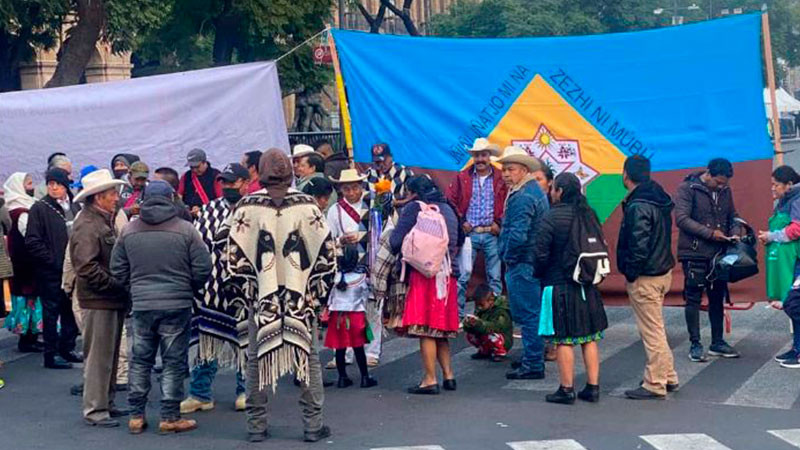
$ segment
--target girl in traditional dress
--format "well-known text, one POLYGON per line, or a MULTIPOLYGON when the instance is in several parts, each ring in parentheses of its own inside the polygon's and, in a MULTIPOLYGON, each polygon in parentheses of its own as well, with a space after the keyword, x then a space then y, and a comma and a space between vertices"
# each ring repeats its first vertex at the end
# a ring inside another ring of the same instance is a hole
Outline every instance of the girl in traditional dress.
POLYGON ((342 254, 338 259, 339 271, 336 277, 336 284, 329 300, 328 308, 330 312, 327 335, 325 341, 325 346, 335 350, 336 367, 339 374, 338 387, 343 388, 351 386, 354 382, 347 376, 345 356, 347 348, 352 348, 361 374, 361 388, 369 388, 377 385, 377 381, 369 376, 364 346, 369 340, 370 330, 366 319, 365 304, 370 294, 370 290, 367 280, 367 267, 359 263, 360 255, 356 246, 351 244, 343 247, 342 254))

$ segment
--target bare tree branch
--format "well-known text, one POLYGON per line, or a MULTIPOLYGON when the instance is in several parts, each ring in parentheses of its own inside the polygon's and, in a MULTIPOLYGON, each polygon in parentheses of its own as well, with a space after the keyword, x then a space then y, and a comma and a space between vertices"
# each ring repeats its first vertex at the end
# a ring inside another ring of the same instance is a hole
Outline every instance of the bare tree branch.
POLYGON ((404 0, 403 9, 401 10, 394 5, 390 0, 381 0, 381 6, 387 7, 391 12, 400 17, 409 35, 415 36, 419 36, 420 34, 412 19, 410 8, 414 0, 404 0))
POLYGON ((376 34, 379 33, 381 27, 385 17, 386 9, 385 5, 381 4, 375 16, 373 17, 360 1, 355 3, 357 7, 367 22, 370 28, 370 33, 376 34))

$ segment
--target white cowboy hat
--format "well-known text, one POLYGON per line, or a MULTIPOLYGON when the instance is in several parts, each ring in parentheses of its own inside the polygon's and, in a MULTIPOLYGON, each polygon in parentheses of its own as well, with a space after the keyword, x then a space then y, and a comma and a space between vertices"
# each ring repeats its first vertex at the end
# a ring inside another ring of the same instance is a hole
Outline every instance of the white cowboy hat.
POLYGON ((513 145, 505 148, 504 152, 501 158, 496 161, 502 164, 509 163, 517 163, 526 166, 531 173, 541 169, 541 165, 538 159, 530 155, 523 149, 515 145, 513 145))
POLYGON ((111 173, 108 169, 102 169, 89 173, 80 180, 84 188, 84 189, 75 196, 74 201, 79 202, 83 201, 89 196, 103 192, 107 190, 121 186, 126 184, 126 181, 114 179, 111 173))
POLYGON ((500 155, 501 151, 499 145, 491 143, 488 139, 484 138, 477 138, 474 142, 472 148, 468 149, 469 153, 475 153, 484 151, 488 151, 491 155, 496 157, 500 155))
POLYGON ((315 152, 314 148, 308 145, 304 144, 298 144, 293 147, 293 152, 291 156, 292 159, 304 156, 306 156, 315 152))
POLYGON ((339 179, 331 178, 331 182, 339 184, 358 182, 364 181, 367 177, 367 175, 360 175, 356 169, 344 169, 340 174, 339 179))

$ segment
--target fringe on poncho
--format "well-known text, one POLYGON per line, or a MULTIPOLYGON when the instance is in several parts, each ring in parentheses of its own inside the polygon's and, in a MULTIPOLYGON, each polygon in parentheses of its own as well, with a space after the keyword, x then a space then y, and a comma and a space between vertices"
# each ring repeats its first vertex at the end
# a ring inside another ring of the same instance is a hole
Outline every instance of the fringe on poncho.
MULTIPOLYGON (((245 306, 237 317, 237 329, 241 331, 238 341, 239 352, 244 352, 248 346, 247 324, 249 317, 246 306, 252 305, 258 330, 257 339, 258 344, 259 388, 270 386, 275 390, 277 379, 291 372, 302 382, 309 382, 309 357, 317 311, 320 301, 327 298, 336 270, 335 245, 327 224, 312 197, 290 189, 279 205, 263 190, 244 198, 237 204, 225 226, 228 230, 223 258, 225 266, 223 283, 228 301, 239 302, 245 306)), ((239 358, 240 369, 244 367, 244 358, 239 358)))

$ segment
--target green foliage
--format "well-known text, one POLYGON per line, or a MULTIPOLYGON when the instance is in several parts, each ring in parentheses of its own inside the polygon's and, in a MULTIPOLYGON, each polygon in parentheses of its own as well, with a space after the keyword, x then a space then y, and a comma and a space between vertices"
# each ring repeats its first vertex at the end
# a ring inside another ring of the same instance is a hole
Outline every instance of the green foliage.
MULTIPOLYGON (((329 19, 333 0, 306 0, 299 2, 292 0, 172 0, 171 11, 161 27, 146 33, 134 55, 136 62, 135 76, 187 70, 217 65, 275 59, 322 30, 329 19)), ((307 89, 317 90, 331 81, 331 69, 313 65, 311 49, 306 46, 282 60, 279 65, 283 92, 307 89)))

